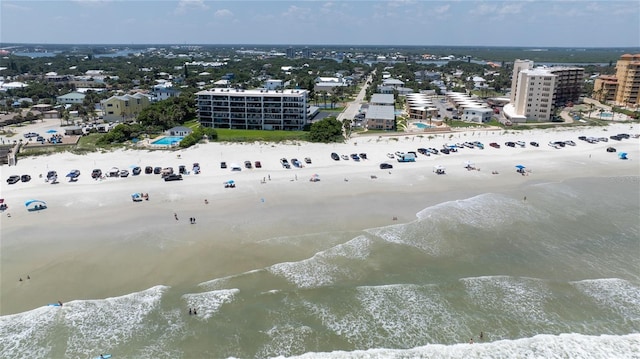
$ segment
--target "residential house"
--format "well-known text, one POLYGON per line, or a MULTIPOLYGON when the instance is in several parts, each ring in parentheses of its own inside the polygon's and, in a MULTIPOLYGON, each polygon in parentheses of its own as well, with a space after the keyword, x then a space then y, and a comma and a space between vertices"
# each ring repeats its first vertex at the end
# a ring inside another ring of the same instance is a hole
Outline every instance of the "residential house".
POLYGON ((190 128, 183 126, 178 126, 171 128, 164 133, 170 136, 183 136, 181 137, 187 136, 193 132, 190 128))
POLYGON ((82 104, 86 96, 85 94, 77 92, 72 92, 67 94, 63 95, 57 97, 57 103, 60 104, 82 104))
POLYGON ((141 93, 136 93, 132 95, 128 94, 120 96, 113 96, 100 102, 104 113, 104 119, 111 122, 118 121, 122 121, 135 118, 142 110, 150 105, 150 98, 141 93))
POLYGON ((372 105, 368 107, 365 116, 365 121, 368 129, 373 130, 393 130, 395 127, 395 111, 393 106, 388 106, 372 105))

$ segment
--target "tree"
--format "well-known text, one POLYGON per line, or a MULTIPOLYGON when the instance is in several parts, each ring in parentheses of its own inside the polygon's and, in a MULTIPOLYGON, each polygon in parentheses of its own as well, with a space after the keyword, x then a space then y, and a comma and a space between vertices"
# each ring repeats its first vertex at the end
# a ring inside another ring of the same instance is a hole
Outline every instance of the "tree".
POLYGON ((342 128, 343 124, 334 117, 328 117, 312 124, 310 129, 309 138, 309 142, 318 142, 325 143, 336 142, 340 142, 344 141, 344 138, 342 128))

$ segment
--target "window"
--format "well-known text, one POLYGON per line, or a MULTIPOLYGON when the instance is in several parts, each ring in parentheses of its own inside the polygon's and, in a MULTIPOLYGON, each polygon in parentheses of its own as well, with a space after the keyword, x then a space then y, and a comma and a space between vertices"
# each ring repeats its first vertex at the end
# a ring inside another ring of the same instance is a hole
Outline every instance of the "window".
POLYGON ((107 103, 107 107, 113 107, 113 104, 109 103, 108 105, 107 103))

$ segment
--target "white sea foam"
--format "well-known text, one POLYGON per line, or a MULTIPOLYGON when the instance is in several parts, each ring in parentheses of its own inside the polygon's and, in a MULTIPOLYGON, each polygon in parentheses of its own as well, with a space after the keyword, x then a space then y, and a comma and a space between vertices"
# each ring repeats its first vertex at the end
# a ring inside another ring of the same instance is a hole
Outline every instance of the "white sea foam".
POLYGON ((307 326, 296 326, 284 324, 285 325, 277 325, 269 329, 265 334, 269 336, 270 341, 266 344, 256 353, 255 357, 262 358, 266 358, 281 355, 286 355, 290 353, 305 351, 305 340, 309 338, 313 334, 313 330, 307 326))
POLYGON ((412 222, 371 229, 366 231, 388 242, 411 246, 419 249, 433 256, 449 255, 454 247, 448 239, 448 234, 458 231, 465 227, 469 230, 478 230, 487 231, 504 228, 520 221, 526 221, 543 220, 548 218, 548 214, 533 207, 524 205, 524 201, 499 194, 488 193, 461 200, 444 202, 424 209, 416 214, 418 219, 412 222))
POLYGON ((338 245, 327 250, 316 253, 313 257, 301 261, 293 262, 278 263, 266 269, 272 273, 284 277, 290 282, 302 288, 308 288, 329 285, 340 279, 346 279, 356 277, 359 272, 352 267, 348 270, 343 260, 357 260, 364 261, 368 256, 371 243, 371 240, 364 236, 359 236, 343 244, 338 245))
POLYGON ((46 337, 51 330, 55 327, 62 307, 42 307, 23 313, 13 315, 9 315, 0 317, 0 358, 40 357, 41 358, 47 357, 50 349, 46 337))
POLYGON ((545 309, 545 305, 552 296, 551 292, 546 283, 539 279, 503 276, 488 276, 484 277, 464 278, 460 280, 465 287, 470 302, 490 312, 499 313, 509 318, 517 318, 526 327, 546 323, 551 320, 550 315, 545 309))
POLYGON ((218 278, 204 282, 198 284, 199 287, 202 287, 208 290, 216 290, 225 289, 229 282, 231 280, 235 278, 239 278, 244 276, 258 273, 264 271, 264 269, 256 269, 245 272, 224 277, 218 278))
POLYGON ((169 288, 164 286, 156 286, 147 290, 119 297, 96 300, 79 300, 67 302, 61 307, 46 306, 23 313, 0 317, 0 358, 51 357, 51 340, 59 332, 65 333, 67 340, 64 357, 88 357, 97 350, 105 352, 138 335, 143 335, 149 329, 145 323, 148 315, 157 308, 164 292, 169 288))
POLYGON ((326 353, 308 353, 298 356, 293 356, 288 358, 355 358, 359 359, 380 358, 436 358, 440 359, 453 358, 546 358, 607 359, 635 359, 639 358, 640 334, 635 333, 621 336, 612 335, 590 336, 578 334, 538 335, 533 337, 514 340, 504 340, 488 343, 441 345, 434 344, 410 349, 372 349, 364 351, 337 351, 326 353))
POLYGON ((66 357, 76 357, 80 354, 89 356, 97 350, 105 352, 123 342, 130 340, 135 337, 142 335, 150 330, 146 323, 148 315, 158 308, 162 296, 170 287, 162 286, 156 286, 147 290, 118 297, 95 300, 80 300, 64 303, 62 320, 68 334, 66 357))
POLYGON ((197 310, 197 317, 203 319, 208 319, 217 313, 223 304, 230 303, 234 300, 239 291, 238 289, 227 289, 225 290, 220 290, 201 293, 192 293, 183 295, 183 298, 186 302, 187 308, 193 308, 197 310))
POLYGON ((599 306, 617 313, 627 320, 640 322, 640 287, 626 280, 615 278, 607 278, 603 279, 584 280, 570 283, 583 293, 593 299, 599 306))
POLYGON ((312 313, 330 330, 336 335, 341 337, 358 347, 372 347, 383 345, 406 347, 412 347, 427 342, 437 340, 431 335, 457 336, 459 332, 467 330, 447 302, 434 286, 423 286, 407 284, 373 286, 357 287, 354 298, 350 298, 343 303, 321 303, 306 301, 302 304, 312 313))

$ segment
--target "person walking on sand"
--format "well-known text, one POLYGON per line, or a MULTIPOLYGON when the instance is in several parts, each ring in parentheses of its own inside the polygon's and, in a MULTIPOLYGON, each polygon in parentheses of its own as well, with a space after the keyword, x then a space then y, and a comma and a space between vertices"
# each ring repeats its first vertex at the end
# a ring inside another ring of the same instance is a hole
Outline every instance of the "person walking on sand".
POLYGON ((177 213, 174 213, 174 217, 176 221, 178 221, 178 217, 177 213))
POLYGON ((193 309, 189 308, 189 315, 192 315, 192 310, 193 309))

